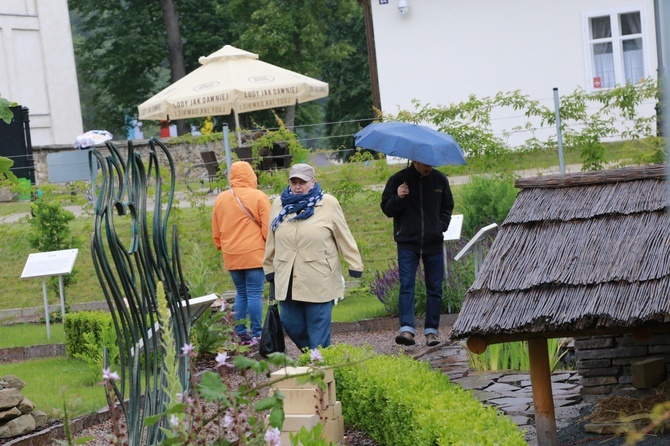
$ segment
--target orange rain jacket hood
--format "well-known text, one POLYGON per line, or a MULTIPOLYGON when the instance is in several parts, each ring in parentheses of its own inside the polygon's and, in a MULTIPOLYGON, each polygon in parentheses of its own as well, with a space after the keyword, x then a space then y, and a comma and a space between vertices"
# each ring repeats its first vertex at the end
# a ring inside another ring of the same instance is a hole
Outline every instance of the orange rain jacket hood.
POLYGON ((257 189, 257 177, 249 163, 242 161, 231 164, 230 177, 231 190, 227 190, 219 194, 213 206, 212 223, 212 237, 217 249, 222 250, 224 266, 227 270, 238 270, 262 267, 264 255, 266 238, 268 233, 271 204, 267 194, 257 189), (237 197, 258 224, 253 221, 242 208, 235 197, 237 197))

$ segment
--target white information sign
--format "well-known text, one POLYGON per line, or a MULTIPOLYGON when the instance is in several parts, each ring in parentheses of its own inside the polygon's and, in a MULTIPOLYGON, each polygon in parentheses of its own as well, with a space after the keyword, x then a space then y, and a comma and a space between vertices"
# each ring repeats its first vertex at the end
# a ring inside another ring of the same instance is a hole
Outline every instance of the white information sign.
POLYGON ((27 260, 22 273, 21 278, 25 278, 42 277, 42 283, 47 334, 50 340, 50 325, 46 281, 46 277, 51 276, 58 276, 61 305, 61 314, 65 318, 65 307, 62 275, 71 273, 78 254, 78 249, 69 249, 63 250, 30 254, 27 260))
POLYGON ((30 254, 27 260, 22 273, 21 278, 25 278, 51 276, 71 273, 78 254, 78 249, 69 249, 65 250, 37 253, 30 254))
POLYGON ((456 215, 452 215, 451 218, 448 230, 443 233, 444 238, 442 239, 445 241, 459 240, 461 236, 463 221, 464 216, 461 214, 456 215))
MULTIPOLYGON (((193 298, 188 301, 191 312, 191 324, 195 322, 201 315, 205 313, 218 298, 217 294, 211 294, 200 297, 193 298)), ((158 321, 153 325, 155 326, 147 331, 147 339, 151 339, 154 334, 160 335, 160 324, 158 321)), ((187 317, 187 312, 186 301, 182 300, 180 303, 180 307, 185 320, 187 317)), ((136 345, 138 348, 138 352, 142 351, 144 345, 144 341, 141 337, 136 345)), ((134 348, 131 348, 131 355, 134 355, 134 348)))

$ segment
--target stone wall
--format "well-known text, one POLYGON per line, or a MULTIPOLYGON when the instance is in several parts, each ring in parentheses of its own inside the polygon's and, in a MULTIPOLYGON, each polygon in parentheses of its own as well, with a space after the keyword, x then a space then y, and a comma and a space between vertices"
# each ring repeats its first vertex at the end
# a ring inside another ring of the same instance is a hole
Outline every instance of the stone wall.
MULTIPOLYGON (((177 176, 183 176, 190 165, 203 162, 199 152, 206 151, 214 151, 219 161, 221 162, 225 161, 225 149, 221 141, 198 144, 184 143, 178 144, 174 144, 161 140, 167 147, 174 160, 177 167, 177 176)), ((77 150, 71 145, 51 145, 47 146, 33 146, 33 153, 35 168, 35 177, 37 185, 47 184, 49 180, 48 174, 47 155, 53 153, 59 153, 77 150)), ((133 140, 135 150, 147 154, 149 149, 148 140, 133 140)), ((115 146, 125 158, 127 155, 127 141, 114 141, 115 146)), ((163 167, 166 165, 166 157, 159 151, 159 161, 163 167)), ((101 151, 103 154, 107 153, 107 149, 101 146, 101 151)))
POLYGON ((25 385, 23 381, 12 375, 6 375, 0 379, 0 439, 13 437, 26 434, 45 425, 48 417, 43 411, 35 410, 35 405, 29 399, 22 396, 21 391, 25 385))
MULTIPOLYGON (((190 166, 203 163, 201 152, 213 151, 220 163, 225 161, 225 148, 221 140, 203 143, 172 143, 168 140, 161 140, 167 147, 175 163, 178 178, 183 177, 190 166)), ((70 145, 52 145, 50 146, 39 146, 33 147, 33 153, 35 168, 35 177, 37 185, 49 183, 47 156, 52 153, 58 153, 79 150, 70 145)), ((286 168, 290 166, 293 157, 286 154, 287 149, 285 143, 276 143, 271 150, 266 148, 260 166, 261 171, 276 168, 286 168)), ((233 158, 250 161, 252 157, 252 150, 250 146, 243 146, 232 149, 233 158)), ((135 150, 141 153, 148 153, 149 149, 148 140, 133 140, 135 150)), ((128 141, 112 141, 125 159, 127 155, 128 141)), ((161 166, 167 166, 167 160, 163 152, 159 151, 159 162, 161 166)), ((107 148, 100 146, 101 153, 106 154, 107 148)))
POLYGON ((653 357, 659 357, 665 359, 666 379, 670 371, 670 334, 653 335, 649 340, 639 341, 628 335, 575 338, 575 350, 577 362, 577 369, 582 378, 582 396, 585 402, 598 401, 617 391, 632 388, 631 364, 653 357))

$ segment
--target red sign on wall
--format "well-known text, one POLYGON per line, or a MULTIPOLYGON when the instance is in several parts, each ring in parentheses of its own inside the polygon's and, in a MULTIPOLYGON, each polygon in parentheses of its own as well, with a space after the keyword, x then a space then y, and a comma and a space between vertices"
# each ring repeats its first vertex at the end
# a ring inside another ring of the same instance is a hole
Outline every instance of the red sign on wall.
POLYGON ((602 82, 601 77, 594 77, 593 80, 593 87, 596 88, 602 88, 602 82))

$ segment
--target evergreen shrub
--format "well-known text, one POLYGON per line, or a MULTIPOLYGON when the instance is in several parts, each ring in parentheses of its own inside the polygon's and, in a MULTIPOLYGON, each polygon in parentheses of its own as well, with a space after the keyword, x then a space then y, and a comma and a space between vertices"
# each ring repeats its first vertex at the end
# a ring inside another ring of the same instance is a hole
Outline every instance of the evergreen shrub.
POLYGON ((97 343, 102 344, 103 340, 103 332, 111 326, 112 322, 112 318, 110 314, 102 311, 83 311, 68 314, 64 321, 64 329, 66 340, 66 352, 69 357, 76 357, 77 355, 86 353, 87 347, 87 341, 86 337, 93 335, 97 343))
MULTIPOLYGON (((345 423, 364 431, 381 444, 386 444, 414 446, 418 444, 427 445, 525 445, 524 435, 511 419, 501 414, 494 408, 485 406, 474 397, 471 392, 451 383, 446 375, 431 369, 429 364, 403 355, 375 355, 370 347, 353 347, 343 343, 321 350, 326 365, 335 367, 334 374, 338 399, 342 404, 345 423), (357 361, 356 365, 336 366, 357 361)), ((309 354, 303 354, 299 360, 305 366, 309 361, 309 354)))

